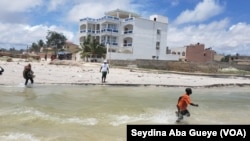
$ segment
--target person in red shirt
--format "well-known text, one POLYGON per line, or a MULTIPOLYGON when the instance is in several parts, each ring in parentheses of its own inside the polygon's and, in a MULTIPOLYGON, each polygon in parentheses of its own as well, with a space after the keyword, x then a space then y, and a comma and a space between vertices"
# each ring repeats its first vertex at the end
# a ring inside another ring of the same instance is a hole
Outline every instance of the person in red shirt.
POLYGON ((178 112, 177 110, 176 115, 178 116, 178 120, 177 118, 176 122, 180 122, 183 118, 183 116, 187 116, 188 117, 190 116, 190 112, 187 109, 188 105, 190 104, 190 105, 198 107, 198 104, 195 104, 191 102, 190 95, 192 94, 192 90, 191 88, 187 88, 185 89, 186 93, 179 97, 177 105, 177 108, 178 112))

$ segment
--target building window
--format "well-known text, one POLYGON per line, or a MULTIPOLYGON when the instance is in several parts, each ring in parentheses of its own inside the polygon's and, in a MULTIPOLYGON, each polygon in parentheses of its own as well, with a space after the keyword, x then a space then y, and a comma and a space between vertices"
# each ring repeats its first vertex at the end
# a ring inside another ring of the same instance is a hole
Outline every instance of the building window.
POLYGON ((157 29, 157 35, 160 35, 161 34, 161 30, 159 29, 157 29))
POLYGON ((185 52, 182 52, 182 56, 185 56, 185 52))
POLYGON ((156 49, 158 50, 160 47, 160 42, 158 40, 156 43, 156 49))
POLYGON ((124 40, 123 45, 124 47, 128 46, 127 40, 124 40))
POLYGON ((166 54, 171 54, 171 50, 167 47, 166 48, 166 54))

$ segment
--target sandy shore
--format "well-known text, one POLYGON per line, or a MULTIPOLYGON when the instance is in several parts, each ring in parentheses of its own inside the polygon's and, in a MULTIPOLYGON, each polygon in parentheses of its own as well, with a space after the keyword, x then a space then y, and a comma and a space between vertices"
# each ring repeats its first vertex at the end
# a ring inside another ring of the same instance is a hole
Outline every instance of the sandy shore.
MULTIPOLYGON (((192 75, 188 74, 168 73, 163 73, 160 71, 146 71, 141 69, 131 68, 118 68, 111 65, 110 68, 110 72, 107 76, 107 80, 106 85, 144 86, 168 86, 201 87, 207 87, 230 86, 250 86, 250 81, 249 77, 244 77, 230 76, 224 77, 218 76, 214 77, 210 76, 194 74, 192 75)), ((100 63, 75 62, 79 65, 52 65, 48 62, 31 62, 32 68, 36 76, 34 79, 34 84, 67 84, 90 85, 103 85, 101 82, 100 63)), ((29 62, 20 61, 8 62, 4 61, 0 61, 0 66, 4 68, 4 73, 0 77, 0 85, 23 85, 25 81, 22 75, 23 69, 29 62)))

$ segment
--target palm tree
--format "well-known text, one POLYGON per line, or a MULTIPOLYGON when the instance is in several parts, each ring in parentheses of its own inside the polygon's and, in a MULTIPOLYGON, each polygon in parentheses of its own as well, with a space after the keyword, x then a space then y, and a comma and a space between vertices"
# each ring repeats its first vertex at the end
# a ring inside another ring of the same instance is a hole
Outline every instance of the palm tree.
POLYGON ((89 57, 97 58, 98 57, 105 57, 106 51, 106 49, 104 45, 99 43, 96 39, 91 40, 91 36, 89 34, 85 40, 84 41, 82 45, 81 43, 82 50, 81 57, 83 58, 87 57, 87 61, 89 57))

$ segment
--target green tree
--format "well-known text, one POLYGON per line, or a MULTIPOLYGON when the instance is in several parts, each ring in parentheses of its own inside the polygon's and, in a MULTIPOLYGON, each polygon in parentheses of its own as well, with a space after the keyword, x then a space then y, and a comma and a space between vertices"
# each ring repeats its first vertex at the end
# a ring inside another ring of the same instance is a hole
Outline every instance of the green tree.
POLYGON ((61 48, 65 45, 67 38, 62 34, 58 33, 54 31, 48 31, 48 33, 46 37, 47 41, 48 42, 46 42, 48 46, 50 46, 54 47, 55 52, 56 54, 57 50, 63 49, 61 48))
POLYGON ((29 51, 31 51, 32 53, 32 51, 36 52, 36 53, 40 51, 40 49, 46 44, 42 41, 44 40, 40 40, 36 43, 32 43, 31 48, 30 46, 29 51))
POLYGON ((91 36, 90 35, 84 40, 83 44, 81 44, 82 51, 81 56, 82 58, 87 57, 87 58, 91 57, 95 58, 98 57, 105 57, 106 51, 106 49, 104 45, 99 43, 96 39, 91 40, 91 36))
POLYGON ((231 57, 231 55, 227 55, 221 59, 221 62, 229 62, 229 60, 231 57))
POLYGON ((30 46, 29 52, 35 51, 33 52, 39 52, 40 49, 37 43, 32 43, 31 48, 30 46))
POLYGON ((45 46, 45 44, 43 40, 39 40, 38 42, 38 46, 41 48, 45 46))

